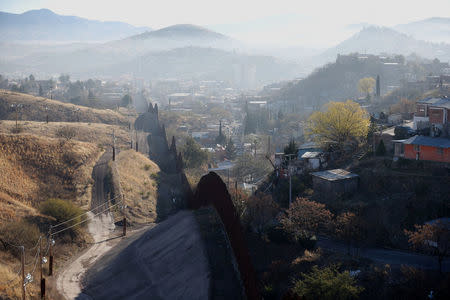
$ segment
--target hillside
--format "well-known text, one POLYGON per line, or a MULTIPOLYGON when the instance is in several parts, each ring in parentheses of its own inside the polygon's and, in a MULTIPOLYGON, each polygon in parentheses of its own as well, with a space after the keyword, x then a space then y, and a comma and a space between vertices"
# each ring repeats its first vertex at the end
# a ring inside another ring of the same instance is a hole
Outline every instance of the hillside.
POLYGON ((92 169, 100 153, 100 149, 95 145, 83 142, 73 141, 61 144, 59 139, 44 138, 35 136, 0 134, 0 172, 2 176, 0 183, 0 201, 4 206, 1 210, 3 220, 12 220, 21 216, 15 208, 17 201, 21 203, 20 207, 27 206, 31 212, 38 207, 40 202, 49 198, 58 198, 70 200, 80 204, 86 205, 90 200, 90 188, 92 184, 91 175, 92 169))
POLYGON ((418 21, 404 24, 397 25, 393 28, 398 31, 406 34, 418 39, 435 42, 437 43, 441 42, 450 43, 450 18, 443 18, 436 17, 418 21))
POLYGON ((207 29, 202 27, 190 24, 177 24, 157 30, 143 33, 138 35, 133 36, 127 39, 142 40, 155 38, 164 39, 192 39, 215 40, 229 39, 229 38, 221 34, 207 29))
POLYGON ((85 122, 124 125, 128 124, 126 117, 112 110, 103 110, 85 107, 62 102, 41 97, 36 97, 31 95, 7 91, 0 89, 0 119, 5 120, 15 120, 16 116, 15 110, 10 106, 14 104, 21 104, 23 105, 18 114, 19 120, 36 121, 46 121, 47 113, 51 122, 85 122))
POLYGON ((414 53, 420 56, 431 59, 437 58, 443 61, 450 61, 450 44, 438 44, 415 39, 415 38, 386 27, 380 27, 370 26, 363 29, 358 33, 334 47, 329 49, 320 55, 317 59, 323 62, 328 62, 334 60, 338 54, 347 54, 356 52, 363 53, 380 54, 384 53, 389 54, 401 54, 406 56, 414 53))
POLYGON ((19 14, 0 12, 0 41, 63 41, 67 42, 76 41, 105 41, 117 39, 144 32, 151 29, 147 27, 137 27, 121 22, 105 22, 86 19, 74 16, 65 16, 57 14, 47 9, 41 9, 37 10, 32 10, 19 14))
POLYGON ((206 80, 222 80, 229 81, 238 86, 245 87, 252 87, 271 82, 295 77, 298 73, 298 65, 280 60, 270 56, 254 55, 248 55, 211 48, 191 47, 185 47, 167 51, 155 52, 150 52, 137 59, 118 64, 106 69, 106 73, 114 73, 123 72, 136 74, 141 77, 154 78, 181 78, 190 79, 194 78, 206 80))
POLYGON ((125 201, 128 207, 127 214, 129 217, 129 222, 133 224, 138 223, 146 223, 156 221, 156 208, 158 193, 157 188, 160 169, 155 163, 142 154, 133 150, 119 152, 117 159, 117 168, 120 179, 120 183, 124 195, 125 201))

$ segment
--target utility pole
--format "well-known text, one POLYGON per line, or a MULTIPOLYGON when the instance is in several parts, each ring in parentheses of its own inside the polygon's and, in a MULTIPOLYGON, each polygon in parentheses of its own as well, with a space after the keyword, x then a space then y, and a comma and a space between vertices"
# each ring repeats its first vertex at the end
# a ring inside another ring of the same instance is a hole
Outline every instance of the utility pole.
POLYGON ((50 225, 49 234, 49 269, 49 276, 52 276, 53 270, 53 240, 51 232, 52 232, 52 225, 50 225))
POLYGON ((42 247, 42 235, 39 240, 39 257, 40 275, 40 283, 41 299, 44 299, 45 297, 45 278, 43 278, 43 266, 42 247))
POLYGON ((136 152, 138 152, 138 134, 136 129, 135 132, 136 138, 135 142, 136 152))
MULTIPOLYGON (((125 211, 126 206, 124 202, 124 201, 122 202, 123 218, 123 235, 125 238, 126 234, 127 225, 125 211)), ((124 198, 122 195, 122 199, 123 201, 124 199, 124 198)))
POLYGON ((115 132, 113 128, 112 139, 113 137, 113 155, 112 160, 115 161, 115 147, 116 149, 115 144, 115 132))
POLYGON ((22 299, 25 300, 25 255, 24 246, 21 246, 21 264, 22 282, 22 299))

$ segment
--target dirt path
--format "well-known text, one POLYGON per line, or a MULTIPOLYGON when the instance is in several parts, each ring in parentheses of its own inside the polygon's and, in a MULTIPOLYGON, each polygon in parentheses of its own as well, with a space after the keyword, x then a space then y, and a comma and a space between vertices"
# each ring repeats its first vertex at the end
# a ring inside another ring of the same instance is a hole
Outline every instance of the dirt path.
POLYGON ((109 240, 114 229, 113 219, 110 213, 105 213, 93 218, 93 213, 88 213, 89 217, 93 219, 88 223, 88 230, 93 237, 94 241, 94 245, 87 249, 84 253, 69 264, 64 269, 59 275, 57 279, 57 288, 62 295, 67 299, 91 299, 90 297, 81 293, 80 279, 87 269, 92 264, 112 247, 114 243, 118 243, 119 239, 115 239, 109 240))
POLYGON ((80 279, 87 269, 92 264, 112 247, 120 239, 111 239, 115 227, 113 217, 109 212, 104 213, 94 217, 94 214, 102 211, 108 206, 103 206, 97 210, 94 209, 106 202, 107 198, 104 190, 105 186, 105 178, 108 172, 107 165, 108 161, 112 158, 112 153, 106 151, 100 158, 93 170, 92 176, 95 182, 92 195, 91 208, 94 213, 89 212, 87 217, 91 219, 88 223, 88 232, 93 236, 94 244, 62 269, 57 278, 56 285, 59 292, 67 299, 92 299, 85 295, 81 294, 81 290, 80 279))

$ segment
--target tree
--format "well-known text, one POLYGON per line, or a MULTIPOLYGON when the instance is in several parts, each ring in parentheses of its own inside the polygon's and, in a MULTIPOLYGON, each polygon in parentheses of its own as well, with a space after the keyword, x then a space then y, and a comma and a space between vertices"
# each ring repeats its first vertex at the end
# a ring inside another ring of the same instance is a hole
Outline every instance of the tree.
POLYGON ((241 156, 239 156, 234 165, 233 170, 233 176, 241 182, 245 182, 248 178, 251 181, 258 179, 264 176, 272 169, 270 163, 264 158, 260 157, 256 157, 247 153, 246 153, 241 156))
POLYGON ((181 150, 183 158, 184 163, 187 168, 195 168, 199 167, 205 163, 207 162, 208 156, 207 152, 202 150, 199 145, 192 137, 188 137, 186 140, 186 144, 182 148, 181 150))
POLYGON ((390 110, 391 114, 398 113, 402 114, 406 114, 413 113, 415 110, 415 101, 411 101, 406 98, 401 98, 400 101, 390 107, 390 110))
POLYGON ((126 107, 130 105, 132 102, 132 97, 128 94, 127 94, 123 96, 121 100, 121 105, 122 107, 126 107))
POLYGON ((324 112, 315 112, 310 116, 306 130, 306 134, 310 136, 319 143, 336 143, 341 149, 345 142, 361 139, 367 137, 370 122, 368 113, 360 107, 360 105, 350 100, 346 102, 332 102, 328 103, 324 112))
POLYGON ((40 97, 44 96, 43 90, 41 85, 39 83, 39 95, 40 97))
POLYGON ((384 156, 386 153, 386 149, 384 143, 385 142, 381 139, 376 149, 376 155, 379 156, 384 156))
POLYGON ((331 299, 343 300, 352 299, 357 299, 364 288, 357 285, 355 280, 348 271, 340 272, 339 273, 338 266, 334 265, 320 269, 316 266, 313 266, 312 270, 309 274, 303 273, 300 275, 304 278, 294 281, 293 292, 302 299, 320 299, 324 300, 331 299))
POLYGON ((232 160, 236 158, 236 149, 233 142, 231 138, 230 137, 227 143, 225 148, 226 154, 226 158, 230 160, 232 160))
POLYGON ((57 129, 56 134, 56 136, 65 140, 66 141, 68 141, 72 139, 76 136, 77 132, 76 132, 75 128, 71 127, 66 125, 57 129))
POLYGON ((381 76, 377 75, 376 80, 376 96, 379 97, 380 97, 381 93, 380 88, 380 77, 381 76))
POLYGON ((247 203, 246 215, 248 223, 253 226, 256 231, 260 234, 262 234, 265 228, 275 217, 278 211, 278 206, 272 199, 271 195, 263 194, 264 193, 259 193, 248 198, 247 203))
POLYGON ((370 92, 371 94, 376 83, 375 79, 371 77, 366 77, 361 79, 360 79, 358 83, 358 88, 359 92, 363 93, 363 94, 367 95, 367 98, 370 99, 370 92))
POLYGON ((334 224, 335 226, 334 231, 337 237, 341 239, 347 243, 347 248, 349 254, 350 252, 350 247, 352 242, 358 242, 362 240, 365 236, 362 221, 360 217, 351 212, 343 212, 337 216, 334 224))
POLYGON ((409 237, 409 242, 413 248, 423 251, 436 257, 438 261, 439 267, 440 272, 442 272, 442 261, 450 255, 450 225, 448 221, 446 222, 439 220, 431 224, 415 225, 415 231, 410 231, 406 230, 403 232, 409 237))
POLYGON ((219 133, 215 140, 216 144, 224 145, 226 141, 226 138, 222 131, 222 124, 220 120, 219 131, 219 133))
POLYGON ((67 74, 62 74, 59 76, 59 80, 60 82, 65 84, 70 82, 70 76, 67 74))
POLYGON ((289 143, 284 149, 284 154, 288 155, 291 154, 297 154, 297 146, 294 139, 291 139, 289 143))
POLYGON ((306 237, 311 237, 320 232, 326 232, 330 223, 333 215, 329 210, 325 208, 325 204, 320 203, 304 198, 297 198, 286 211, 286 216, 281 219, 281 223, 287 232, 293 233, 295 235, 301 234, 299 235, 306 237))

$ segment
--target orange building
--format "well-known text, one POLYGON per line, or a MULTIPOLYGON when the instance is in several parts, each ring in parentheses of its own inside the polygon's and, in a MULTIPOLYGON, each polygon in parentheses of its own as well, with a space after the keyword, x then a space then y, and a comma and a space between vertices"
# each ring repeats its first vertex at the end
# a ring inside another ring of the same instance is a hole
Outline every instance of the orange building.
POLYGON ((440 138, 424 136, 415 136, 403 141, 396 141, 399 142, 395 144, 395 156, 402 157, 409 159, 441 162, 450 163, 450 139, 446 138, 440 138))

